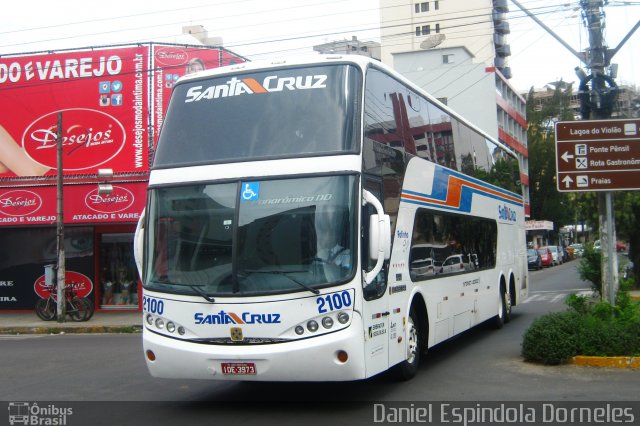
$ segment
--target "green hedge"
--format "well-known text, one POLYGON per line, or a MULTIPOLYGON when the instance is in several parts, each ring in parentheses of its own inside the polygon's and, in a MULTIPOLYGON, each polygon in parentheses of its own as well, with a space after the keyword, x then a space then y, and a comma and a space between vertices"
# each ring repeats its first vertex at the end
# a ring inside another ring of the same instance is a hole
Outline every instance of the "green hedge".
POLYGON ((592 303, 587 297, 572 295, 567 298, 568 311, 548 314, 535 320, 525 333, 522 346, 522 355, 526 361, 552 365, 565 363, 572 357, 577 355, 594 356, 640 356, 640 304, 631 300, 626 291, 621 290, 615 307, 606 302, 592 303))

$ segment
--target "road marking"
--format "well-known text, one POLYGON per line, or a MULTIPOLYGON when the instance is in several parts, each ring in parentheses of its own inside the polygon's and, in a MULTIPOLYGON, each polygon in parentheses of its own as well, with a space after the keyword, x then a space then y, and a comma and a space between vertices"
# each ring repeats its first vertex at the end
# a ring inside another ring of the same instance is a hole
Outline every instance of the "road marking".
POLYGON ((570 289, 572 290, 550 291, 539 291, 531 292, 527 298, 520 303, 539 302, 560 303, 564 303, 564 302, 569 294, 575 294, 579 296, 592 297, 593 295, 593 291, 584 289, 570 289))
POLYGON ((33 334, 25 335, 27 334, 22 334, 20 335, 0 335, 0 341, 5 340, 22 340, 38 338, 44 337, 44 335, 33 334))

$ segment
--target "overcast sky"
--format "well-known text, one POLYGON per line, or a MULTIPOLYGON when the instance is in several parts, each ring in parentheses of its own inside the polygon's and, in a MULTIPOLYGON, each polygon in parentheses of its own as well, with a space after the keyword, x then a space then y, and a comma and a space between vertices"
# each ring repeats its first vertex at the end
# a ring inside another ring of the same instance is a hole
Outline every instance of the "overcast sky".
MULTIPOLYGON (((180 0, 154 0, 150 2, 137 0, 111 0, 104 2, 81 0, 21 0, 3 2, 3 11, 0 17, 0 54, 147 41, 184 43, 185 39, 180 37, 182 25, 203 25, 211 36, 223 37, 225 48, 253 59, 312 53, 312 45, 356 36, 360 39, 380 41, 378 28, 381 24, 377 0, 180 0)), ((517 90, 526 91, 531 87, 543 87, 546 83, 562 79, 569 82, 576 80, 574 68, 581 63, 569 51, 510 3, 509 19, 511 30, 508 40, 511 46, 510 64, 513 76, 511 83, 517 90)), ((581 21, 577 0, 571 2, 555 0, 519 0, 528 8, 541 13, 540 18, 578 52, 588 47, 588 38, 581 21)), ((606 8, 606 40, 610 48, 615 47, 640 18, 640 1, 627 2, 611 0, 606 8)), ((628 83, 640 85, 640 64, 631 52, 640 52, 640 31, 639 29, 614 58, 613 62, 619 63, 618 84, 628 83)))

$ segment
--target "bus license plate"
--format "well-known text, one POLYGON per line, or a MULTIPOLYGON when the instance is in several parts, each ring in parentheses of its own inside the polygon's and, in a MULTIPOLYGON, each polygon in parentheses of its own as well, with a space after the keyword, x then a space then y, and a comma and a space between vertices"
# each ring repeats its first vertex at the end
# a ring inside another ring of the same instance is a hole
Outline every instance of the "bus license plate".
POLYGON ((255 363, 221 363, 222 373, 225 375, 253 375, 257 374, 255 363))

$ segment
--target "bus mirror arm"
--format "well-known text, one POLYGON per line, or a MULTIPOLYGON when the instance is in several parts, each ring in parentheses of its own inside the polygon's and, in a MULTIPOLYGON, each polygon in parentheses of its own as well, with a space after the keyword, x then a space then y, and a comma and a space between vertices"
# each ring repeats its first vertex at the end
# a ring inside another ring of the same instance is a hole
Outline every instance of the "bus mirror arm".
POLYGON ((138 222, 136 228, 134 236, 134 257, 139 276, 142 279, 143 248, 144 234, 145 209, 143 209, 138 222))
POLYGON ((372 270, 368 272, 364 272, 364 285, 366 286, 371 283, 382 269, 385 260, 389 260, 391 251, 390 238, 391 231, 390 222, 390 217, 384 213, 383 207, 377 198, 368 191, 363 190, 363 205, 370 204, 375 207, 377 214, 370 215, 369 238, 369 254, 371 259, 377 259, 376 264, 372 270))

